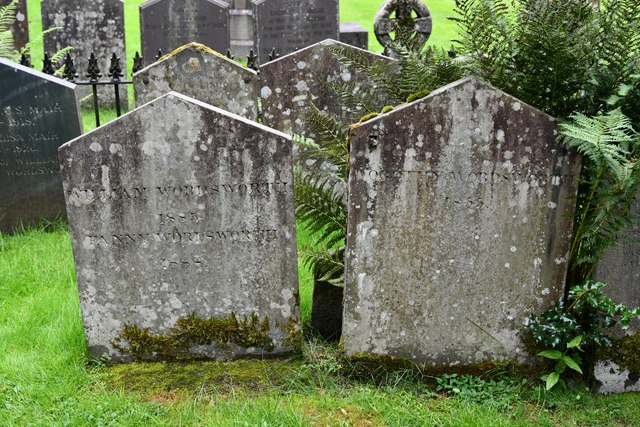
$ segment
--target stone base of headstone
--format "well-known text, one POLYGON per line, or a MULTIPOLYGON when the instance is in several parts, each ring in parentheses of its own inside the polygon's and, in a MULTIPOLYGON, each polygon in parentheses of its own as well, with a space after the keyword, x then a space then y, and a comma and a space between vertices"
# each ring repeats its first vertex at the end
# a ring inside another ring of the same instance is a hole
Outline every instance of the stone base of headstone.
POLYGON ((311 325, 313 330, 326 340, 336 341, 340 338, 342 330, 342 317, 344 288, 339 286, 334 285, 329 282, 318 280, 316 276, 314 279, 314 285, 312 302, 311 325))
POLYGON ((339 41, 343 43, 348 44, 361 49, 368 50, 368 31, 358 23, 348 22, 340 22, 340 32, 339 41))

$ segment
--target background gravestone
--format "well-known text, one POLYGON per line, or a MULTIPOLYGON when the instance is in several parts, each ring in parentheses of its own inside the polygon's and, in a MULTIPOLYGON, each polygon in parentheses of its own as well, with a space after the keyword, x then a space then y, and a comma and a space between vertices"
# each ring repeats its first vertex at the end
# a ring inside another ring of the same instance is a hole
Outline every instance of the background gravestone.
MULTIPOLYGON (((29 42, 28 25, 28 20, 26 0, 19 0, 18 3, 15 16, 15 22, 11 28, 14 39, 14 44, 15 50, 19 51, 23 47, 29 42)), ((10 4, 12 0, 0 0, 0 9, 10 4)))
POLYGON ((140 106, 157 98, 171 91, 176 91, 212 105, 253 120, 257 120, 258 112, 259 83, 257 73, 253 70, 249 69, 202 45, 192 43, 177 50, 160 61, 154 63, 135 74, 133 78, 136 96, 136 105, 140 106))
MULTIPOLYGON (((603 291, 616 303, 621 303, 633 308, 640 306, 640 224, 630 227, 620 235, 621 240, 617 245, 607 250, 598 264, 594 273, 594 280, 601 281, 607 284, 603 291)), ((636 319, 626 331, 619 330, 613 331, 614 345, 595 365, 595 379, 600 382, 599 391, 603 393, 640 391, 640 366, 629 355, 637 355, 638 331, 640 327, 640 323, 636 319), (630 352, 619 347, 632 344, 634 340, 637 347, 630 352)), ((631 209, 633 215, 640 216, 640 195, 636 195, 636 199, 631 209)))
MULTIPOLYGON (((71 45, 74 49, 71 54, 75 61, 79 76, 84 79, 91 53, 95 53, 101 73, 106 77, 108 73, 111 56, 115 53, 121 60, 122 69, 126 70, 125 34, 124 27, 124 5, 122 0, 41 0, 42 22, 42 28, 46 30, 53 27, 63 27, 44 36, 44 51, 50 54, 71 45)), ((100 101, 112 103, 114 98, 112 86, 99 86, 100 101)), ((91 91, 90 85, 80 89, 82 96, 90 95, 91 91)), ((122 97, 122 102, 126 103, 126 97, 122 97)))
POLYGON ((346 354, 367 353, 400 357, 422 363, 441 365, 468 365, 488 361, 530 361, 520 336, 529 315, 549 308, 563 292, 580 163, 575 154, 570 154, 556 141, 555 120, 471 76, 437 90, 425 98, 403 106, 352 129, 343 336, 346 354))
POLYGON ((253 10, 250 0, 227 0, 231 2, 230 19, 230 26, 231 30, 230 39, 230 50, 235 57, 240 58, 246 58, 249 54, 251 49, 255 48, 254 35, 253 10))
POLYGON ((21 226, 36 223, 41 220, 52 220, 64 215, 65 208, 56 150, 63 143, 80 135, 82 130, 75 85, 65 81, 0 58, 0 232, 7 233, 21 226))
POLYGON ((229 4, 221 0, 150 0, 140 5, 140 21, 143 56, 149 59, 155 57, 159 49, 166 54, 187 43, 196 42, 207 46, 219 52, 225 53, 229 45, 229 4))
POLYGON ((340 42, 365 50, 368 50, 368 31, 358 23, 350 22, 340 22, 340 34, 339 38, 340 42))
POLYGON ((176 327, 187 335, 170 340, 159 348, 147 344, 136 356, 149 359, 224 358, 254 354, 259 356, 290 351, 299 339, 298 279, 290 139, 286 135, 185 96, 172 92, 60 148, 59 152, 86 337, 90 354, 118 362, 132 359, 126 351, 146 327, 149 334, 172 337, 170 329, 176 327))
POLYGON ((256 51, 261 64, 267 63, 269 54, 274 47, 281 56, 290 53, 326 39, 339 39, 339 21, 338 0, 254 0, 253 5, 255 25, 256 51))

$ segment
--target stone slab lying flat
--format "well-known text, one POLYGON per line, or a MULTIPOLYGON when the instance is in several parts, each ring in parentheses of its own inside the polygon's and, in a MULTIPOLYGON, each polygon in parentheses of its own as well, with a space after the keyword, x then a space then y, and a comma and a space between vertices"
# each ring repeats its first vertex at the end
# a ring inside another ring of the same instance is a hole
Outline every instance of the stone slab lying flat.
POLYGON ((172 92, 60 148, 59 153, 68 211, 84 327, 90 355, 110 360, 211 358, 222 359, 251 355, 266 356, 290 352, 298 341, 299 319, 297 261, 292 179, 291 142, 286 135, 185 96, 172 92))
POLYGON ((58 148, 64 143, 82 134, 82 127, 76 85, 0 58, 0 232, 7 233, 43 220, 52 221, 65 215, 65 205, 57 155, 58 148))
POLYGON ((471 76, 437 90, 427 97, 405 105, 352 129, 343 339, 347 355, 368 354, 393 356, 441 366, 468 365, 489 361, 530 361, 521 337, 529 315, 549 308, 563 292, 569 242, 581 161, 557 143, 554 119, 471 76))

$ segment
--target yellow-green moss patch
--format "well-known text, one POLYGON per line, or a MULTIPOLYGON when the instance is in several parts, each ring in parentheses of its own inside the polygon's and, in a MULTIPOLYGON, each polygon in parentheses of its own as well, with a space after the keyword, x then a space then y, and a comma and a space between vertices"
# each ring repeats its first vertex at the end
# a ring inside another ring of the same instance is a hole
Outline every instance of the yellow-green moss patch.
POLYGON ((412 94, 408 96, 406 102, 412 102, 418 99, 419 99, 423 98, 427 96, 432 92, 429 90, 423 90, 412 94))
POLYGON ((384 106, 381 111, 381 114, 384 114, 389 112, 393 110, 394 108, 393 106, 387 105, 388 106, 384 106))
POLYGON ((609 360, 615 363, 619 366, 632 372, 640 372, 640 334, 633 335, 630 335, 623 338, 614 340, 612 347, 599 350, 598 358, 605 360, 609 360))
POLYGON ((363 123, 372 119, 378 116, 379 114, 375 112, 362 116, 358 123, 363 123))
POLYGON ((177 48, 171 52, 162 56, 162 57, 157 60, 160 61, 176 55, 184 50, 190 49, 197 50, 208 53, 212 54, 225 59, 231 61, 230 59, 218 52, 202 44, 194 42, 189 43, 177 48))

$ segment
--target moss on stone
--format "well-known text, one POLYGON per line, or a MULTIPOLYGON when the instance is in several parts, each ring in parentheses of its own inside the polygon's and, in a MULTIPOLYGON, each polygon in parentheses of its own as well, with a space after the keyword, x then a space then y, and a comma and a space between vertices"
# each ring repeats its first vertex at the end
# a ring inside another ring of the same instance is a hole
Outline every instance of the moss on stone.
POLYGON ((284 325, 280 324, 277 325, 287 334, 283 342, 283 347, 293 347, 296 352, 300 351, 302 344, 302 329, 299 324, 298 320, 294 318, 289 318, 288 322, 284 325))
POLYGON ((221 350, 226 351, 235 345, 243 348, 256 347, 269 351, 274 349, 273 340, 269 337, 270 325, 268 317, 261 322, 256 312, 239 320, 233 312, 228 318, 215 318, 203 319, 193 313, 187 316, 179 318, 174 326, 165 334, 152 334, 148 328, 142 329, 135 325, 125 325, 122 331, 112 343, 114 348, 126 354, 131 354, 134 360, 189 360, 203 358, 190 352, 192 347, 216 344, 221 350))
POLYGON ((611 348, 603 348, 598 351, 598 358, 604 360, 610 360, 622 368, 629 370, 631 372, 640 372, 640 334, 633 335, 629 335, 619 339, 614 340, 611 348))
POLYGON ((381 114, 384 114, 389 112, 393 110, 394 108, 393 106, 387 105, 388 106, 384 106, 381 111, 381 114))
POLYGON ((176 55, 184 50, 190 49, 197 50, 207 53, 212 54, 230 61, 235 62, 220 53, 202 44, 194 42, 190 43, 186 44, 177 48, 171 52, 162 56, 162 57, 158 59, 158 62, 168 58, 176 55))
POLYGON ((423 98, 427 96, 432 92, 429 90, 423 90, 418 92, 411 94, 407 97, 406 102, 412 102, 418 99, 419 99, 423 98))
POLYGON ((363 123, 372 119, 378 116, 379 114, 375 112, 362 116, 358 123, 363 123))

